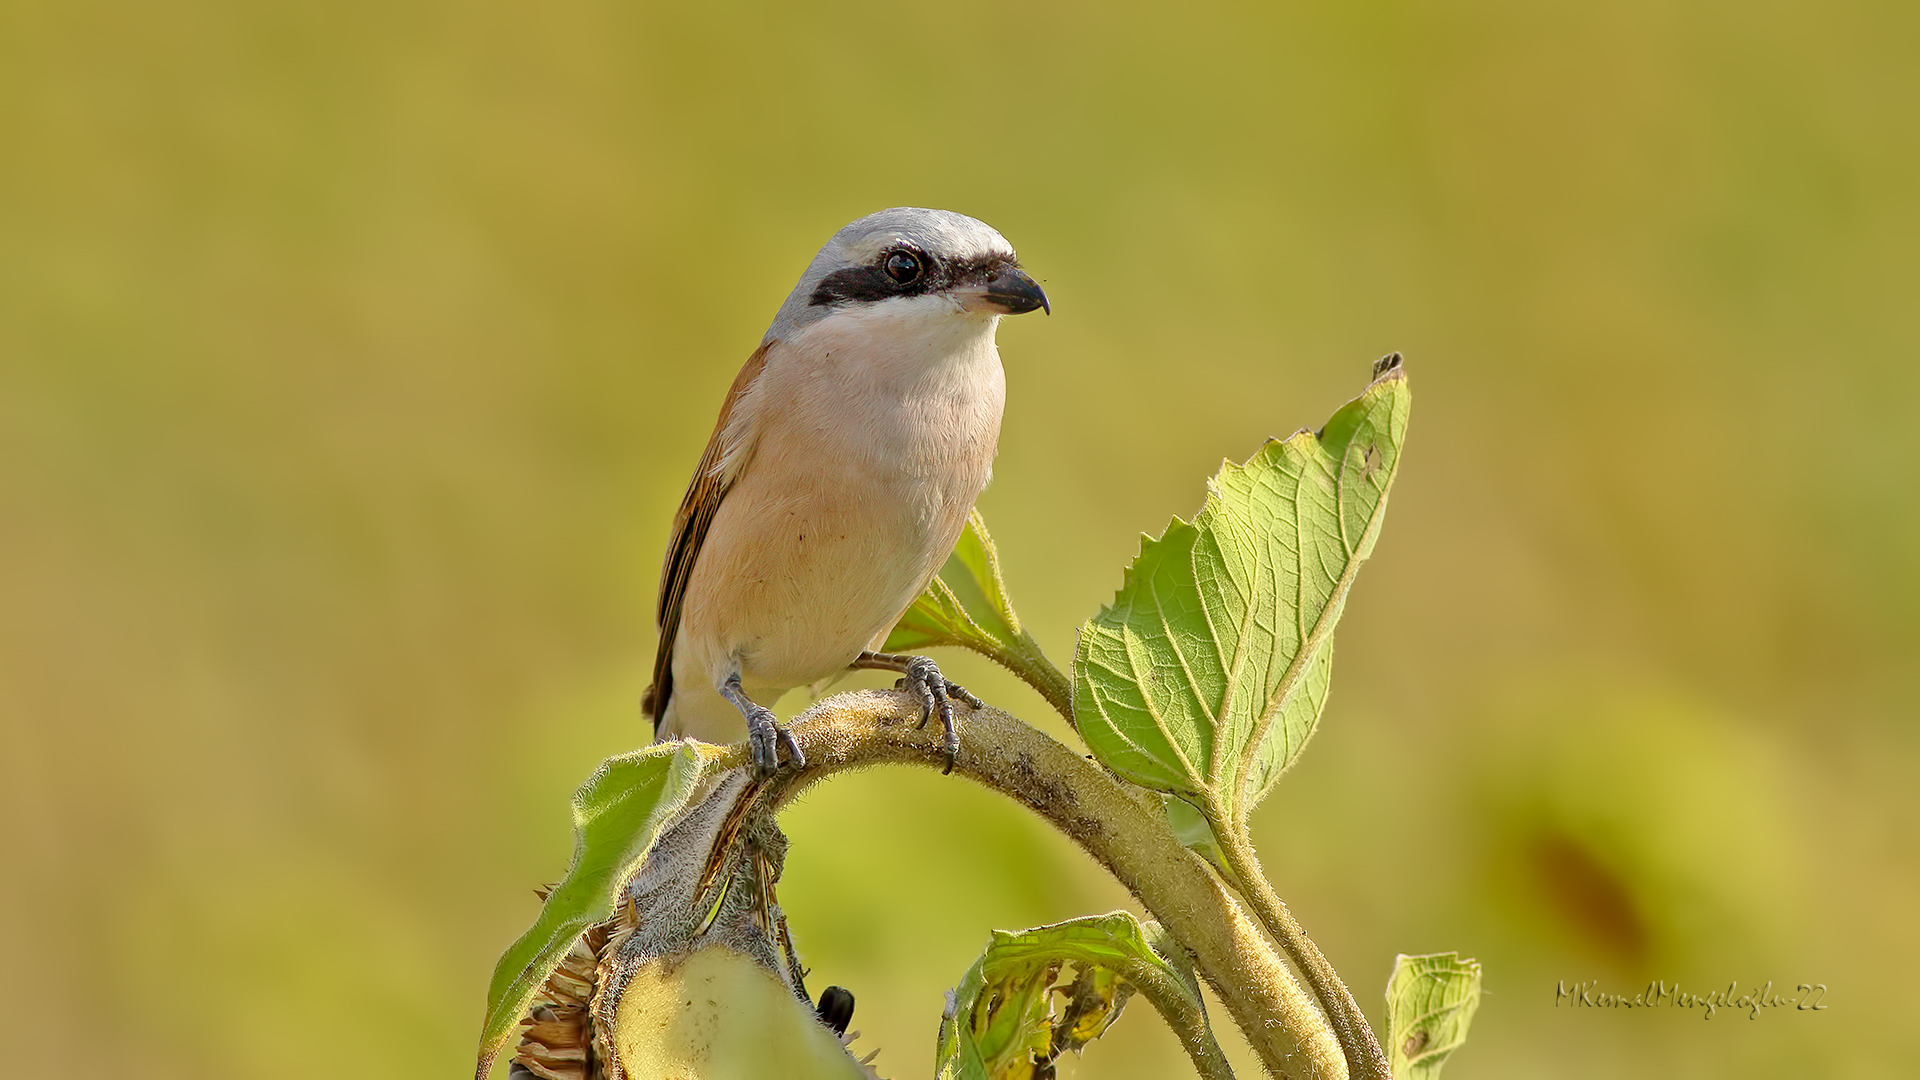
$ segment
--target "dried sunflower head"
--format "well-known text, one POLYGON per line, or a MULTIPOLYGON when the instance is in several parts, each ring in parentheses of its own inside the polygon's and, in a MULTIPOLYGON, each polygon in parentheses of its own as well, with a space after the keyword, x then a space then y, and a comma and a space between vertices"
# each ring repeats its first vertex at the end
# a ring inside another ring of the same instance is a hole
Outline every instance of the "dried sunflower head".
POLYGON ((757 786, 743 769, 723 775, 668 826, 623 889, 613 917, 587 928, 550 975, 522 1021, 521 1039, 508 1069, 515 1080, 712 1080, 768 1076, 878 1080, 868 1058, 857 1062, 846 1047, 858 1033, 844 1034, 852 996, 823 1012, 810 1001, 775 892, 788 842, 756 800, 757 786))

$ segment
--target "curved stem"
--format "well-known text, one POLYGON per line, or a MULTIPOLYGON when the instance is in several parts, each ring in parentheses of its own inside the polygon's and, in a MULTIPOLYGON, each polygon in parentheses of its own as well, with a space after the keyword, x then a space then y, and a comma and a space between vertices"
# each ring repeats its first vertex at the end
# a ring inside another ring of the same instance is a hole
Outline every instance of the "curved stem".
POLYGON ((1216 815, 1213 808, 1207 814, 1221 850, 1241 892, 1262 924, 1303 976, 1327 1016, 1345 1056, 1348 1074, 1356 1080, 1391 1080, 1390 1067, 1352 993, 1294 917, 1263 874, 1249 839, 1239 830, 1224 822, 1224 811, 1216 815))
POLYGON ((1191 989, 1182 986, 1163 969, 1144 962, 1124 963, 1119 969, 1121 975, 1147 998, 1177 1036, 1202 1080, 1234 1080, 1234 1074, 1210 1027, 1202 1004, 1191 989))
MULTIPOLYGON (((1115 876, 1194 958, 1199 972, 1216 991, 1271 1076, 1334 1079, 1348 1075, 1341 1048, 1321 1009, 1223 882, 1174 836, 1158 798, 1117 780, 1086 759, 1018 719, 990 707, 972 711, 960 728, 961 750, 954 772, 987 786, 1041 815, 1115 876)), ((938 737, 911 725, 919 709, 898 691, 862 691, 834 696, 811 707, 790 726, 809 763, 802 771, 783 771, 764 782, 762 794, 776 810, 813 783, 848 769, 890 763, 942 768, 947 762, 938 737)))

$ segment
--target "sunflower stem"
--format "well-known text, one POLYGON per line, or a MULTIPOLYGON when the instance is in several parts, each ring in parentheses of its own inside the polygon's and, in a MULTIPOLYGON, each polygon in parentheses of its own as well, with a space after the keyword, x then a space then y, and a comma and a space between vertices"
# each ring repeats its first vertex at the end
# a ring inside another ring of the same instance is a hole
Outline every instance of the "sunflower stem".
MULTIPOLYGON (((1349 1075, 1341 1045, 1321 1008, 1256 921, 1204 861, 1175 838, 1157 797, 1115 778, 1090 761, 1017 718, 990 707, 972 711, 960 728, 961 750, 954 772, 994 790, 1040 815, 1107 869, 1194 958, 1196 969, 1224 1003, 1270 1076, 1334 1080, 1349 1075)), ((763 782, 761 794, 776 810, 814 783, 847 770, 883 764, 904 764, 943 769, 947 762, 939 740, 914 727, 919 707, 898 691, 858 691, 823 699, 794 720, 790 730, 807 757, 804 770, 784 770, 763 782)), ((1196 1068, 1208 1078, 1224 1076, 1224 1058, 1215 1059, 1189 1021, 1170 1018, 1196 1068)))

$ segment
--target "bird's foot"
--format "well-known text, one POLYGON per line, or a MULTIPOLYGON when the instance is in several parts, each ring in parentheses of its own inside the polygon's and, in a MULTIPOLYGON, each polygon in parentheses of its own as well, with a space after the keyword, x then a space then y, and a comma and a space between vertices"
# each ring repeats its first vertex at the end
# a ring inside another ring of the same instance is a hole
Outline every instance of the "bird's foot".
POLYGON ((790 730, 779 725, 772 711, 756 704, 744 714, 748 731, 749 747, 756 771, 762 778, 773 776, 780 767, 780 750, 784 748, 788 762, 796 769, 805 767, 805 756, 794 739, 790 730))
POLYGON ((913 694, 922 703, 922 714, 918 726, 923 729, 937 711, 942 721, 946 762, 945 773, 950 773, 957 759, 959 743, 952 702, 957 699, 976 709, 984 708, 984 702, 958 684, 946 679, 932 659, 921 656, 867 651, 860 654, 851 664, 852 668, 888 670, 903 673, 895 688, 913 694))
POLYGON ((772 776, 780 767, 780 749, 785 748, 788 762, 796 769, 804 768, 806 762, 804 754, 788 729, 780 726, 771 710, 754 702, 746 696, 736 674, 722 684, 720 691, 742 714, 748 733, 749 749, 756 773, 763 778, 772 776))
POLYGON ((945 774, 951 772, 960 750, 953 703, 957 699, 976 709, 985 706, 982 701, 959 684, 947 679, 931 658, 915 656, 907 659, 904 675, 895 686, 919 698, 922 706, 922 715, 917 726, 923 729, 937 711, 943 727, 943 744, 946 760, 945 774))

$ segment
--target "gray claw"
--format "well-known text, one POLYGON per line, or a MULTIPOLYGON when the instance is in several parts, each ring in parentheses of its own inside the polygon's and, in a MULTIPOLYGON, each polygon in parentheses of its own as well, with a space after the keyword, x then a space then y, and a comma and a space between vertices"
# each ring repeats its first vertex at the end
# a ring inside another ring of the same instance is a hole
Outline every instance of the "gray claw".
POLYGON ((805 766, 804 755, 789 731, 779 726, 771 710, 752 701, 741 688, 740 675, 736 672, 724 679, 717 688, 720 694, 740 711, 747 727, 750 752, 756 772, 763 778, 772 776, 780 766, 779 749, 785 746, 790 763, 797 769, 805 766))
POLYGON ((985 703, 959 685, 945 678, 931 658, 914 656, 908 663, 904 677, 898 682, 898 687, 919 696, 922 706, 922 716, 917 726, 923 729, 937 711, 943 727, 943 744, 946 760, 945 774, 951 772, 959 753, 959 742, 952 701, 958 699, 973 708, 981 708, 985 703))
POLYGON ((784 747, 789 762, 797 769, 805 766, 805 758, 789 730, 779 726, 772 711, 757 705, 745 714, 750 750, 756 772, 763 778, 772 776, 780 767, 779 750, 784 747))
POLYGON ((789 763, 797 770, 805 767, 806 761, 804 754, 788 728, 777 728, 778 739, 779 745, 785 748, 789 763))

